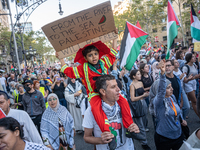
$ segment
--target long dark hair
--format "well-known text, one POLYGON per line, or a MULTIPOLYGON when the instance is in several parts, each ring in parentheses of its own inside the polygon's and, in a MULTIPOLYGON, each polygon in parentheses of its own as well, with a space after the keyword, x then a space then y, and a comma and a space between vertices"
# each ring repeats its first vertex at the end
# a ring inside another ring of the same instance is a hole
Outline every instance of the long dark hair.
POLYGON ((141 75, 144 75, 144 68, 146 64, 147 63, 141 63, 139 68, 141 75))
POLYGON ((185 64, 189 63, 192 58, 193 53, 192 55, 192 53, 187 53, 185 57, 186 63, 185 64))
POLYGON ((129 76, 131 80, 135 79, 132 77, 135 76, 139 70, 135 69, 131 71, 129 76))
POLYGON ((4 127, 6 129, 4 130, 9 130, 13 132, 17 130, 19 130, 20 135, 19 133, 19 135, 21 139, 24 139, 24 135, 23 128, 16 119, 15 119, 11 117, 7 117, 0 119, 0 127, 4 127))

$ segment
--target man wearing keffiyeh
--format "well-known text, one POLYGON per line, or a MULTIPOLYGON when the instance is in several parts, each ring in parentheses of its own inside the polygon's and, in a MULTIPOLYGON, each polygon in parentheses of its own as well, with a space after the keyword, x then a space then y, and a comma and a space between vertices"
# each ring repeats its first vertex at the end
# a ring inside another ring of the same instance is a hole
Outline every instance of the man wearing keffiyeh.
MULTIPOLYGON (((117 102, 119 99, 119 92, 120 90, 117 84, 115 77, 111 75, 103 75, 99 77, 98 78, 96 82, 96 86, 98 93, 99 93, 102 100, 102 109, 105 113, 108 119, 109 120, 107 120, 110 125, 110 131, 112 132, 104 132, 102 133, 94 118, 94 117, 91 111, 91 107, 89 107, 86 111, 84 116, 83 125, 85 133, 84 134, 84 138, 85 142, 96 145, 97 150, 109 150, 112 148, 111 147, 116 150, 130 150, 134 149, 133 142, 132 144, 132 139, 125 136, 126 132, 126 130, 123 125, 122 120, 121 109, 118 104, 117 102), (94 132, 94 136, 93 137, 92 132, 94 132)), ((134 123, 132 123, 128 129, 128 131, 138 133, 140 132, 138 126, 134 123)))

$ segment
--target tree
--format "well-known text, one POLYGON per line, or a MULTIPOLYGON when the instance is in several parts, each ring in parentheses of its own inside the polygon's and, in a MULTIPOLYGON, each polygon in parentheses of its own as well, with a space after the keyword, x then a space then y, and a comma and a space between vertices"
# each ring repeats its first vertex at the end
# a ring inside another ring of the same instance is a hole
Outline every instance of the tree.
POLYGON ((129 7, 127 11, 126 11, 122 14, 118 15, 117 13, 114 15, 115 23, 119 30, 119 33, 123 31, 124 31, 125 26, 125 22, 128 21, 131 23, 136 24, 136 21, 139 21, 141 25, 142 29, 149 33, 151 36, 152 32, 152 28, 154 28, 158 26, 162 23, 162 19, 165 19, 166 17, 166 13, 164 10, 164 6, 162 2, 158 2, 157 4, 156 0, 132 0, 132 2, 129 7))
MULTIPOLYGON (((184 45, 184 46, 186 45, 185 38, 185 28, 186 30, 186 31, 190 31, 190 7, 192 3, 195 10, 200 4, 200 1, 192 0, 172 0, 172 3, 175 3, 178 7, 179 9, 178 12, 179 10, 179 14, 178 18, 180 19, 181 25, 181 32, 183 37, 184 45)), ((163 4, 166 8, 167 6, 167 4, 168 0, 164 0, 163 4)))

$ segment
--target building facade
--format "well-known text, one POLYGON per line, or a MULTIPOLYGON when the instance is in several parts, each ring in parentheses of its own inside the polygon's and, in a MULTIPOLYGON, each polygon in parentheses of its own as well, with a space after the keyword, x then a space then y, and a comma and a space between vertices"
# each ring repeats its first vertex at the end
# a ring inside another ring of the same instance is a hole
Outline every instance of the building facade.
POLYGON ((21 23, 21 25, 24 29, 24 33, 28 33, 32 31, 33 31, 32 22, 24 22, 26 23, 21 23))
POLYGON ((3 9, 3 6, 0 0, 0 28, 1 27, 5 27, 9 28, 9 15, 1 15, 2 14, 8 14, 7 10, 3 9))

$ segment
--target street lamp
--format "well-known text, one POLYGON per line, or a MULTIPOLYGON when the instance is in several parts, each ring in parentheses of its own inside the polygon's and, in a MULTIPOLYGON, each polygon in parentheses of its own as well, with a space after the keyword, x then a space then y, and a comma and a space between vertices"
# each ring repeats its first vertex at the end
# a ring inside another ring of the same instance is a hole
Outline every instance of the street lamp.
POLYGON ((4 58, 8 57, 7 56, 6 50, 7 51, 6 47, 2 46, 3 49, 2 50, 1 56, 4 58))
POLYGON ((34 64, 34 57, 36 56, 36 52, 37 50, 36 49, 32 49, 32 46, 29 46, 29 50, 25 51, 25 52, 27 55, 28 56, 31 58, 33 67, 35 67, 34 64))
POLYGON ((64 12, 62 10, 61 3, 59 1, 59 12, 57 12, 61 15, 63 15, 64 12))

